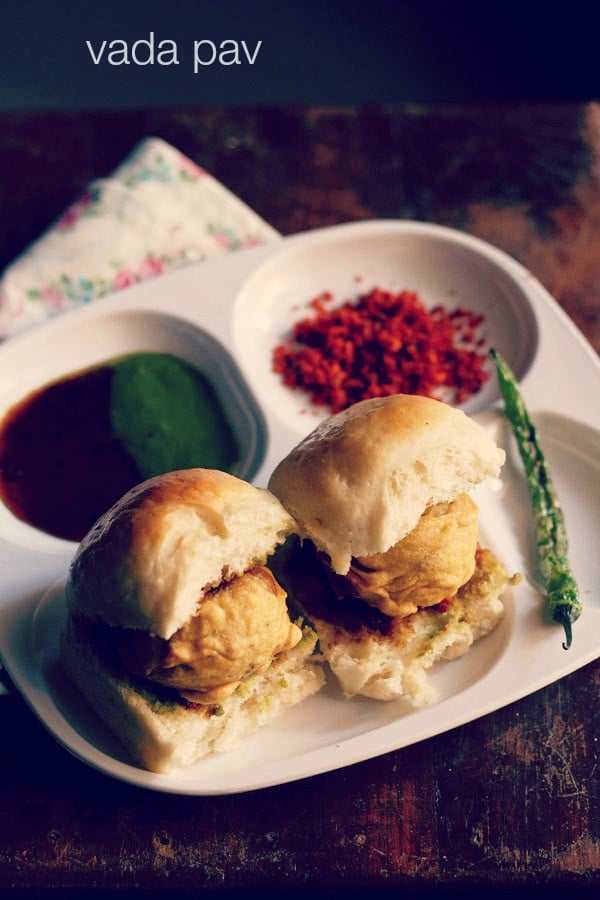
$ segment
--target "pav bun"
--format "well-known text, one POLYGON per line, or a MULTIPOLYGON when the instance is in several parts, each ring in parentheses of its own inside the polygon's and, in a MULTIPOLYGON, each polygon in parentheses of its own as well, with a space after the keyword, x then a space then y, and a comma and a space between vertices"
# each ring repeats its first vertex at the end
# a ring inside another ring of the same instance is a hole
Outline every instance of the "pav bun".
POLYGON ((69 617, 61 641, 61 663, 68 677, 84 696, 90 706, 128 752, 130 759, 143 768, 156 773, 169 774, 191 766, 210 753, 233 751, 243 739, 269 723, 287 710, 320 690, 325 680, 323 668, 315 652, 317 638, 314 630, 305 625, 302 639, 290 650, 278 656, 266 671, 243 682, 236 691, 220 704, 208 707, 176 702, 173 697, 157 692, 128 675, 97 641, 94 631, 69 617))
POLYGON ((159 476, 138 485, 106 512, 83 540, 74 557, 66 586, 67 620, 61 636, 61 664, 66 674, 139 764, 156 772, 168 772, 191 764, 210 751, 231 749, 242 737, 321 688, 324 680, 313 629, 290 620, 285 594, 265 562, 294 529, 294 521, 271 493, 217 470, 190 469, 159 476))
POLYGON ((466 654, 472 643, 495 628, 505 611, 501 596, 513 579, 491 552, 480 547, 478 508, 468 493, 489 476, 498 476, 505 457, 484 429, 456 408, 422 396, 399 395, 362 401, 322 422, 276 467, 268 486, 295 519, 301 539, 282 565, 280 581, 316 629, 323 654, 347 698, 359 694, 384 701, 406 696, 416 706, 431 702, 435 697, 428 671, 436 661, 466 654))
POLYGON ((99 519, 81 543, 71 566, 67 588, 67 600, 72 612, 90 621, 104 623, 114 627, 138 629, 168 639, 196 613, 201 597, 212 587, 261 563, 295 528, 295 522, 272 494, 224 472, 214 470, 190 469, 155 477, 132 489, 99 519))
POLYGON ((388 616, 354 596, 347 595, 328 582, 319 555, 311 542, 303 545, 295 541, 278 562, 277 579, 284 585, 291 603, 296 605, 318 634, 320 648, 346 699, 359 695, 380 701, 406 700, 410 706, 419 707, 436 702, 438 693, 430 677, 432 667, 437 663, 454 659, 466 654, 474 643, 498 626, 504 615, 503 595, 507 587, 518 580, 518 576, 509 577, 504 566, 486 549, 479 549, 473 574, 448 604, 424 608, 406 616, 388 616))
POLYGON ((413 529, 426 509, 434 504, 451 501, 463 493, 467 493, 488 476, 497 476, 505 459, 504 451, 497 447, 485 430, 459 410, 436 400, 414 395, 394 395, 360 402, 323 421, 276 467, 268 486, 296 521, 302 533, 329 556, 333 570, 339 574, 347 574, 353 557, 363 557, 385 552, 413 529))

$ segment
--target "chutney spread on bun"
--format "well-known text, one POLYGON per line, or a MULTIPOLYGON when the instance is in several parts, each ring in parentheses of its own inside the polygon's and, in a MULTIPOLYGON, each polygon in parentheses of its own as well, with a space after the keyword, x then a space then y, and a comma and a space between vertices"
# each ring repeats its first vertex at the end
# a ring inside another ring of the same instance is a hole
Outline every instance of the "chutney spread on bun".
POLYGON ((72 562, 66 588, 68 616, 61 640, 61 664, 71 680, 139 764, 153 771, 166 772, 186 766, 214 750, 229 750, 246 734, 319 689, 323 682, 322 668, 315 660, 315 633, 290 621, 285 594, 265 562, 294 529, 296 524, 272 493, 216 470, 190 469, 152 478, 131 490, 100 518, 81 543, 72 562))
POLYGON ((274 470, 268 486, 294 518, 304 542, 285 563, 286 585, 315 626, 322 651, 347 696, 361 694, 381 700, 407 696, 417 706, 436 698, 426 672, 437 659, 462 656, 476 639, 495 628, 504 613, 501 595, 511 580, 500 562, 479 543, 478 508, 469 493, 486 478, 498 476, 506 456, 483 428, 461 411, 437 400, 415 395, 396 395, 362 401, 322 421, 274 470))

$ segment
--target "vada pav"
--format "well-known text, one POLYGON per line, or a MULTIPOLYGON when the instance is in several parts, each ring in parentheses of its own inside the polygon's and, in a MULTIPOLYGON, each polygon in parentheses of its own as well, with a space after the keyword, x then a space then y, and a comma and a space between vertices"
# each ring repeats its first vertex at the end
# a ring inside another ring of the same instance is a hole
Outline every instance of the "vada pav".
POLYGON ((358 694, 385 700, 407 695, 415 706, 430 702, 437 697, 426 672, 436 660, 461 656, 475 641, 495 628, 503 614, 502 592, 512 580, 491 552, 479 546, 478 508, 469 493, 486 478, 498 476, 506 456, 483 428, 457 409, 434 399, 407 394, 363 401, 323 421, 275 469, 268 486, 296 521, 305 545, 292 553, 285 564, 286 584, 317 630, 321 649, 348 697, 358 694))
POLYGON ((212 750, 230 750, 247 734, 319 689, 325 679, 315 654, 315 632, 290 621, 284 592, 265 563, 272 552, 295 528, 293 520, 273 495, 227 474, 213 470, 191 469, 152 478, 130 491, 97 522, 80 545, 71 566, 66 588, 68 615, 61 641, 61 663, 68 677, 141 766, 160 773, 186 767, 212 750))

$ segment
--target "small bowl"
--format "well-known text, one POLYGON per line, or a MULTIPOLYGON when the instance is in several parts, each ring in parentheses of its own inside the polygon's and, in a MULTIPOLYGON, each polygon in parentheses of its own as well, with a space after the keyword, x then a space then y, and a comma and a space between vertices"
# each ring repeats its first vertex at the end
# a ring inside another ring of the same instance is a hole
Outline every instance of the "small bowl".
MULTIPOLYGON (((306 393, 284 386, 279 376, 273 372, 273 349, 289 337, 294 322, 311 314, 310 301, 327 290, 339 301, 354 299, 376 286, 391 291, 411 290, 417 293, 426 307, 465 308, 484 317, 484 334, 487 344, 499 350, 521 380, 535 359, 538 341, 538 324, 526 291, 529 274, 518 263, 482 241, 452 229, 420 223, 379 221, 338 226, 292 239, 286 248, 259 267, 248 279, 236 298, 233 321, 234 353, 250 383, 266 409, 299 434, 307 433, 307 417, 322 418, 327 412, 312 405, 306 393)), ((460 407, 470 415, 493 405, 500 398, 495 377, 491 377, 482 389, 460 407)), ((494 367, 490 360, 488 369, 491 375, 494 367)))
MULTIPOLYGON (((234 360, 221 343, 203 329, 177 316, 151 310, 125 309, 105 312, 88 307, 56 320, 13 340, 3 348, 3 364, 0 370, 0 420, 17 403, 39 388, 105 362, 136 352, 154 352, 171 354, 195 366, 211 383, 225 416, 231 427, 240 453, 240 462, 235 474, 250 481, 262 463, 265 454, 267 429, 263 414, 249 390, 234 360)), ((19 534, 26 544, 65 544, 62 539, 50 536, 15 518, 5 505, 0 502, 0 538, 4 532, 14 539, 19 534)))

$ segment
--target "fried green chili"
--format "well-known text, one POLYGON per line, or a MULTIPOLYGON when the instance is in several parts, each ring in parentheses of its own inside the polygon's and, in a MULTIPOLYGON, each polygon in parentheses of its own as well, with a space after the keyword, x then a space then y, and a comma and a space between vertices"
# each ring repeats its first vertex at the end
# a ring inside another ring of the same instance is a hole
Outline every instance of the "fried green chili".
POLYGON ((506 362, 494 349, 490 351, 495 362, 499 386, 504 402, 505 412, 511 424, 525 470, 535 521, 537 556, 537 579, 546 594, 548 608, 553 620, 562 625, 567 639, 563 646, 567 650, 572 642, 572 623, 578 619, 582 611, 579 590, 568 561, 568 543, 563 511, 556 491, 552 483, 535 428, 519 392, 514 374, 506 362))

